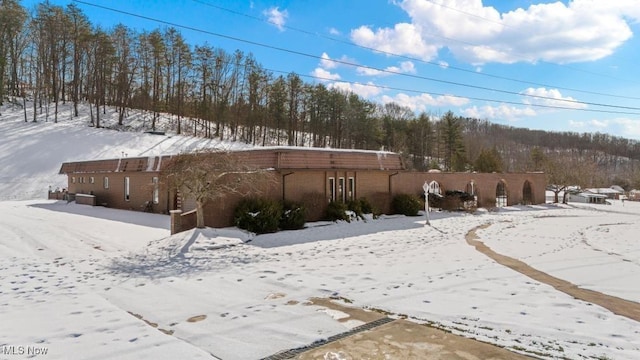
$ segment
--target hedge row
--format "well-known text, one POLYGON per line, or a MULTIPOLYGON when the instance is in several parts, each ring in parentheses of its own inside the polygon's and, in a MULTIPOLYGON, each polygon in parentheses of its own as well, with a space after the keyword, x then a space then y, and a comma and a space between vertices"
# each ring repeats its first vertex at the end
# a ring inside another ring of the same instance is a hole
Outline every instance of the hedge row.
POLYGON ((240 202, 234 212, 234 222, 237 227, 259 234, 272 233, 281 230, 290 230, 303 229, 305 222, 305 210, 302 205, 289 202, 284 203, 273 200, 262 198, 247 198, 240 202))
MULTIPOLYGON (((242 201, 234 211, 234 222, 237 227, 259 234, 275 232, 279 230, 294 230, 304 228, 307 210, 300 204, 289 202, 283 202, 262 198, 249 198, 242 201)), ((345 203, 334 201, 329 203, 324 216, 327 221, 350 221, 360 219, 365 219, 365 214, 372 214, 376 217, 379 213, 365 197, 357 200, 352 200, 345 203)), ((416 195, 406 194, 397 194, 391 202, 393 213, 409 216, 417 216, 424 207, 424 199, 416 195)), ((459 209, 464 203, 474 199, 472 195, 462 192, 448 192, 443 196, 429 195, 430 207, 450 208, 454 210, 459 209)))

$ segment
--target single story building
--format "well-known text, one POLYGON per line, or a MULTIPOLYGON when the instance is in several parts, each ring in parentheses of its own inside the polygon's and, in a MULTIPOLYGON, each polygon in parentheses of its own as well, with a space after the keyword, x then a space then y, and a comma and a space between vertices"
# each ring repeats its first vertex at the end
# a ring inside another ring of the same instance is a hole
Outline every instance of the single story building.
POLYGON ((624 190, 620 191, 612 187, 610 188, 593 188, 585 189, 585 191, 590 193, 604 195, 609 199, 619 199, 620 195, 624 195, 624 190))
POLYGON ((603 194, 598 194, 586 191, 575 194, 569 194, 569 202, 585 203, 594 204, 606 204, 607 195, 603 194))
MULTIPOLYGON (((278 147, 233 151, 244 163, 276 172, 276 180, 269 190, 260 196, 302 203, 308 211, 307 217, 309 221, 320 220, 329 201, 345 201, 365 198, 383 213, 389 213, 392 197, 401 193, 423 195, 423 184, 437 182, 439 191, 463 190, 476 196, 479 207, 491 208, 519 204, 541 204, 545 202, 546 177, 542 172, 522 173, 469 173, 419 172, 407 170, 399 154, 389 152, 356 150, 278 147)), ((162 179, 162 170, 172 156, 139 157, 62 163, 60 173, 68 175, 68 193, 73 194, 86 194, 94 196, 96 204, 121 209, 167 213, 173 210, 181 210, 185 213, 195 209, 195 203, 189 199, 183 199, 178 191, 169 188, 166 179, 162 179)), ((229 196, 220 201, 208 203, 205 207, 205 222, 207 226, 219 227, 232 225, 234 209, 241 199, 237 196, 229 196)))

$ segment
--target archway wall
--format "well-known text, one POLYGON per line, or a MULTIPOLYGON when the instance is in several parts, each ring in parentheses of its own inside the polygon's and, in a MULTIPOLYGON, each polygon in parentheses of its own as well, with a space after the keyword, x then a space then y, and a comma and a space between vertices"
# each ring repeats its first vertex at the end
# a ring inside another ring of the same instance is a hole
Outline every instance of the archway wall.
POLYGON ((415 172, 401 172, 391 177, 390 182, 391 196, 402 193, 414 194, 419 195, 424 194, 423 185, 425 181, 430 182, 436 180, 440 185, 443 193, 447 190, 460 190, 465 191, 467 185, 470 181, 474 181, 479 207, 494 207, 496 202, 496 187, 501 180, 505 182, 508 199, 508 205, 515 205, 523 203, 523 189, 525 181, 530 181, 532 192, 532 204, 545 204, 546 177, 544 173, 441 173, 415 172))

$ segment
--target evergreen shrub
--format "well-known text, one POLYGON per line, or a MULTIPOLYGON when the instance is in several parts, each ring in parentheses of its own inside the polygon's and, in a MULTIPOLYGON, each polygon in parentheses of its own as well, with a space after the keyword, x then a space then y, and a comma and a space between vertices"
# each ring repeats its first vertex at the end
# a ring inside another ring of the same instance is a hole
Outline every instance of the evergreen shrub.
POLYGON ((272 233, 277 231, 283 213, 282 206, 279 202, 273 200, 261 198, 248 198, 241 201, 236 208, 234 212, 234 224, 239 228, 244 229, 259 234, 272 233))
POLYGON ((393 198, 392 203, 392 207, 395 214, 402 214, 408 216, 417 216, 419 212, 424 206, 421 200, 418 196, 414 195, 406 194, 398 194, 393 198))
POLYGON ((345 221, 350 222, 351 218, 347 212, 349 210, 346 204, 342 202, 335 201, 331 201, 327 207, 325 214, 325 218, 330 221, 337 221, 341 220, 345 221))
POLYGON ((306 210, 301 204, 290 202, 285 202, 283 205, 282 217, 281 215, 279 226, 281 230, 295 230, 304 228, 305 224, 305 220, 306 210))

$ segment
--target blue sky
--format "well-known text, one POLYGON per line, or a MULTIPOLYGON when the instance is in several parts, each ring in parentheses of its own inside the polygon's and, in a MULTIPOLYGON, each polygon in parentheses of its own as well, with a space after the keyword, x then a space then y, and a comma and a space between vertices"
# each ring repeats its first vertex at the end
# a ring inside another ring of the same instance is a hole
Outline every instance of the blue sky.
MULTIPOLYGON (((601 132, 640 140, 640 71, 637 64, 640 57, 640 5, 637 0, 584 0, 562 1, 514 0, 330 0, 316 1, 126 0, 86 0, 86 2, 205 31, 211 34, 177 27, 192 45, 207 43, 232 52, 238 49, 253 54, 262 65, 276 74, 294 72, 306 77, 305 82, 323 82, 328 86, 351 90, 372 101, 383 103, 392 101, 436 116, 450 110, 459 115, 479 118, 513 126, 558 131, 601 132)), ((94 25, 110 28, 120 22, 139 31, 154 29, 168 25, 76 2, 94 25)), ((64 6, 72 1, 52 0, 51 3, 64 6)), ((38 1, 24 0, 23 5, 31 8, 38 1)))

